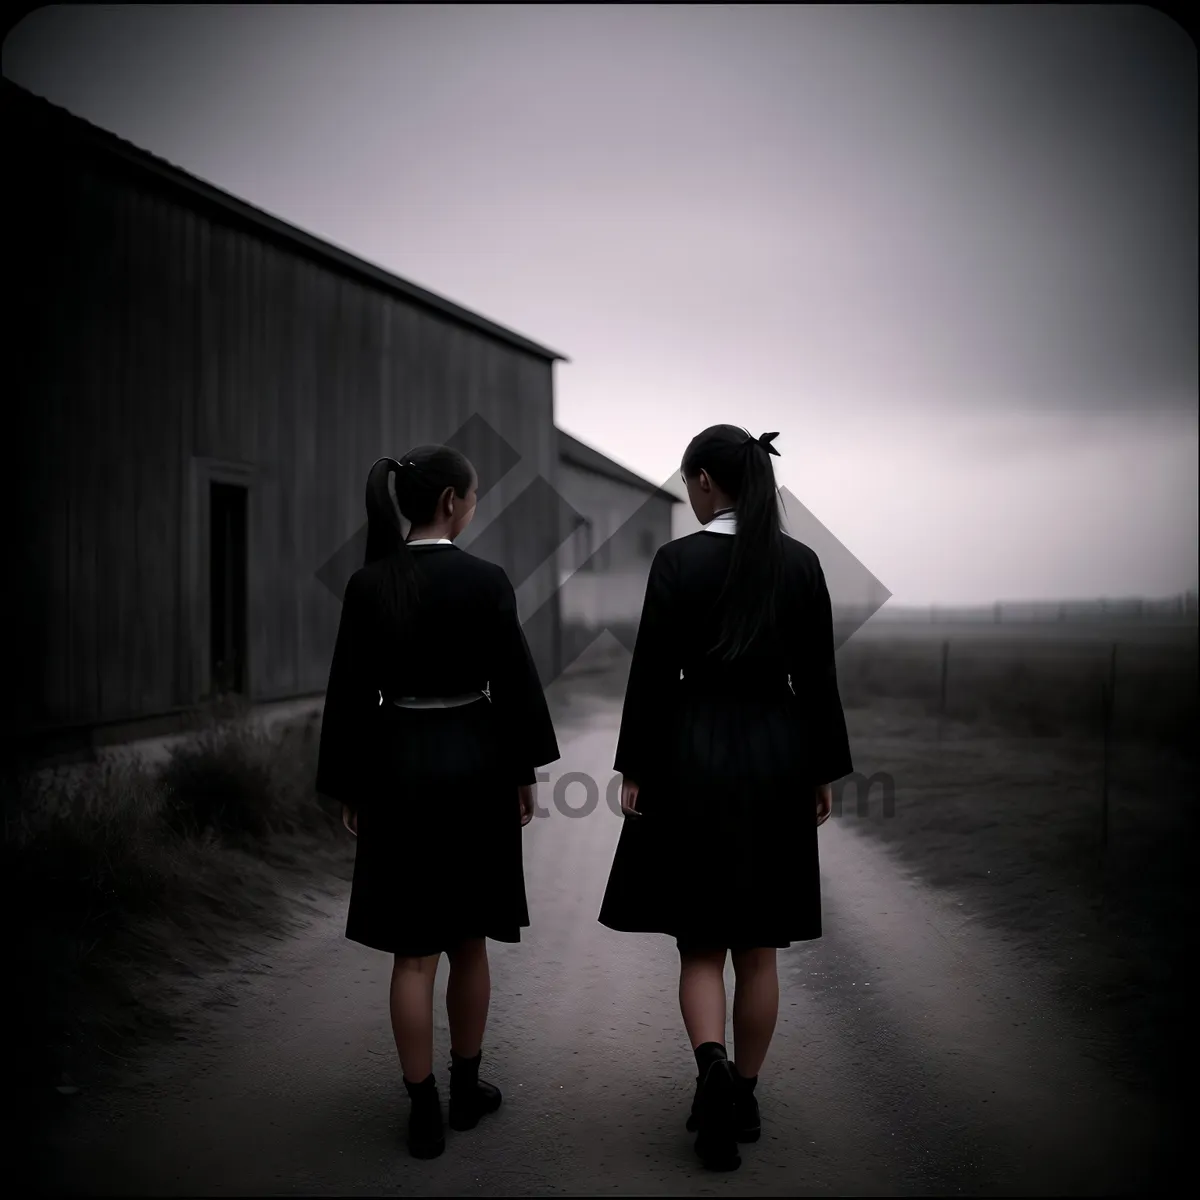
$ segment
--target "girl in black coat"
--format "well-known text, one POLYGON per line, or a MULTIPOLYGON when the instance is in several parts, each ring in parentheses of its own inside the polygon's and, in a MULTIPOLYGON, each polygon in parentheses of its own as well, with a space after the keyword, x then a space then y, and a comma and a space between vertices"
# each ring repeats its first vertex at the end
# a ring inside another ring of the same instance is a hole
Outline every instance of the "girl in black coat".
POLYGON ((367 484, 368 540, 365 565, 348 582, 325 701, 316 790, 342 805, 345 824, 358 838, 346 936, 395 957, 390 990, 391 1021, 407 1090, 413 1101, 409 1124, 409 1149, 419 1157, 434 1157, 444 1149, 444 1128, 433 1066, 432 988, 441 953, 450 959, 447 999, 451 1044, 449 1124, 467 1130, 501 1103, 498 1089, 477 1079, 490 996, 490 977, 485 938, 516 943, 529 923, 522 860, 522 829, 533 816, 535 769, 560 757, 547 705, 518 616, 514 591, 504 570, 453 545, 474 515, 477 481, 471 462, 447 446, 421 446, 397 461, 383 458, 372 467, 367 484), (406 540, 401 514, 412 524, 406 540), (394 474, 395 501, 387 484, 394 474))
POLYGON ((778 1005, 777 949, 822 934, 817 831, 831 811, 831 784, 853 770, 836 678, 831 603, 821 566, 813 551, 783 533, 772 464, 774 433, 755 439, 742 429, 722 424, 705 430, 687 446, 682 473, 693 510, 705 529, 661 546, 652 564, 624 704, 615 767, 623 776, 622 807, 626 817, 600 914, 601 923, 618 931, 667 933, 675 938, 681 958, 680 1004, 701 1075, 688 1128, 698 1131, 696 1150, 713 1170, 740 1166, 736 1142, 758 1140, 759 1116, 753 1089, 775 1028, 778 1005), (736 1062, 727 1060, 724 965, 731 952, 736 976, 733 1016, 736 1062))

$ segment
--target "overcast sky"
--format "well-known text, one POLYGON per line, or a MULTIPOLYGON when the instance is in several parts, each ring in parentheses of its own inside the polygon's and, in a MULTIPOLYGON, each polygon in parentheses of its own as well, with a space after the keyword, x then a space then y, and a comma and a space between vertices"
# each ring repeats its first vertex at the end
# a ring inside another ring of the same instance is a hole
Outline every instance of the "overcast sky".
POLYGON ((1172 593, 1197 583, 1197 91, 1195 46, 1177 24, 1151 8, 1088 6, 129 6, 53 6, 30 15, 4 42, 4 76, 292 223, 569 355, 556 380, 558 424, 658 483, 673 475, 690 436, 721 420, 779 432, 777 476, 904 604, 1172 593))

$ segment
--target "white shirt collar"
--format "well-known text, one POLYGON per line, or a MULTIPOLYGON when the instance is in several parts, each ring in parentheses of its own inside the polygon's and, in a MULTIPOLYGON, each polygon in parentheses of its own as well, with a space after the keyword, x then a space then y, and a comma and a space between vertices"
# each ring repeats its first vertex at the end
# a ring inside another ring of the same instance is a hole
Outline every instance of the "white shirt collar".
POLYGON ((703 526, 703 531, 730 535, 736 533, 736 513, 731 509, 714 517, 710 522, 703 526))
POLYGON ((453 545, 452 541, 447 538, 441 538, 439 539, 420 539, 408 541, 406 544, 410 546, 435 545, 453 545))

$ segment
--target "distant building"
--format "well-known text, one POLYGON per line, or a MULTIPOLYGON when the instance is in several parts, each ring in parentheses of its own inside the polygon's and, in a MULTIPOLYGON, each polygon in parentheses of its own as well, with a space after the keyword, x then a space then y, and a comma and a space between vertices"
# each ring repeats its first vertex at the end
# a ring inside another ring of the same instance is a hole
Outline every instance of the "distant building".
POLYGON ((567 666, 606 629, 628 641, 637 629, 650 565, 659 547, 672 539, 673 511, 680 502, 678 497, 622 466, 572 436, 559 430, 557 490, 581 518, 561 530, 562 542, 558 555, 559 576, 562 583, 559 594, 563 666, 567 666))
MULTIPOLYGON (((37 735, 62 748, 168 729, 221 690, 258 702, 320 695, 326 685, 341 605, 314 573, 362 525, 366 470, 376 458, 422 442, 443 440, 475 414, 504 436, 521 473, 468 449, 500 506, 530 497, 516 537, 494 539, 496 562, 523 575, 539 611, 553 611, 560 516, 525 485, 532 474, 554 485, 559 458, 553 421, 553 366, 562 356, 280 221, 4 80, 10 368, 7 429, 9 554, 5 585, 10 612, 11 665, 5 673, 3 733, 21 738, 37 735)), ((554 675, 560 650, 556 620, 545 619, 529 635, 542 674, 554 675)))

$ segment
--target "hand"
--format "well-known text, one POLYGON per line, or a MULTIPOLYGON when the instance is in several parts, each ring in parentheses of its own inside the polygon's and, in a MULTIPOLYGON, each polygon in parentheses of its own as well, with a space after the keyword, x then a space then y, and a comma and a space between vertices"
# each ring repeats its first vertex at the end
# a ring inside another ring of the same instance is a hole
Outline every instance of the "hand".
POLYGON ((529 824, 535 815, 535 785, 519 785, 518 789, 521 820, 521 826, 523 827, 529 824))
POLYGON ((639 785, 631 780, 623 777, 621 796, 621 810, 625 817, 639 818, 642 814, 636 807, 639 794, 639 785))
POLYGON ((343 824, 347 830, 357 837, 357 811, 348 806, 343 803, 342 810, 342 814, 343 824))
POLYGON ((816 787, 816 823, 818 827, 828 819, 832 811, 832 788, 830 784, 823 784, 816 787))

